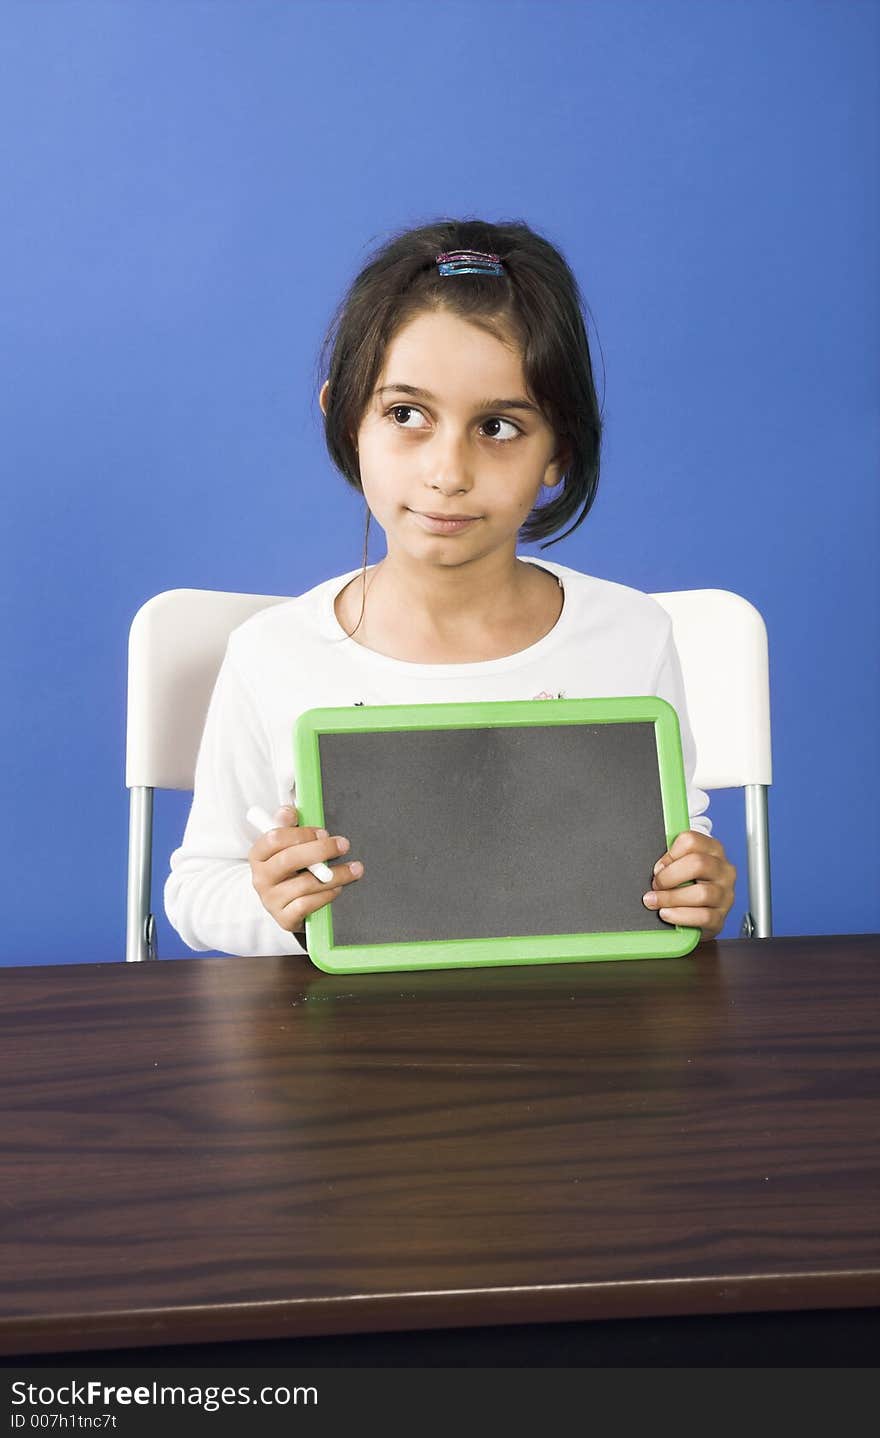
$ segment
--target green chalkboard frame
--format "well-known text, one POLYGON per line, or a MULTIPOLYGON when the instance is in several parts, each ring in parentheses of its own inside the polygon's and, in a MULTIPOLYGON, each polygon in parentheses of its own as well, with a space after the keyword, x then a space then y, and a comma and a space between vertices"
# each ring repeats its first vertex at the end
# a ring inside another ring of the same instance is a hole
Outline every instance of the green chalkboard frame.
MULTIPOLYGON (((652 724, 656 740, 659 778, 667 847, 690 825, 678 716, 673 706, 656 695, 601 698, 319 708, 304 712, 295 723, 293 740, 298 817, 302 826, 325 827, 319 743, 322 734, 535 725, 625 723, 652 724)), ((328 904, 306 918, 306 944, 311 961, 325 972, 344 973, 680 957, 690 952, 700 940, 700 929, 667 925, 658 930, 608 933, 555 934, 356 945, 334 943, 333 904, 328 904)))

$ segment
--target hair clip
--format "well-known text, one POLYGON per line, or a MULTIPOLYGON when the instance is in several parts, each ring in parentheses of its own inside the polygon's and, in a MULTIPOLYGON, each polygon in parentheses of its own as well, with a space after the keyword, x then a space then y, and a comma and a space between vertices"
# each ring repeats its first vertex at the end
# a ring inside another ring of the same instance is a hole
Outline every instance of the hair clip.
POLYGON ((462 274, 478 274, 503 275, 505 271, 498 255, 470 250, 457 250, 449 252, 444 252, 435 257, 441 276, 450 276, 462 274))

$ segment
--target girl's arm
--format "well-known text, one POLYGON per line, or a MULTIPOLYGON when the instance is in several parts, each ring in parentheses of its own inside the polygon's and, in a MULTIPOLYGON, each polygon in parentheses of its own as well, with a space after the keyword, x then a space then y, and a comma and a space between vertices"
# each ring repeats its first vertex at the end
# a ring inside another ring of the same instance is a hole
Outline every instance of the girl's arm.
POLYGON ((299 938, 281 929, 263 905, 254 887, 248 854, 258 835, 245 816, 254 804, 273 812, 291 796, 280 796, 268 734, 250 692, 239 673, 228 646, 212 695, 196 764, 193 799, 181 846, 172 853, 164 893, 166 916, 189 948, 201 952, 212 950, 234 955, 277 955, 306 952, 299 938))

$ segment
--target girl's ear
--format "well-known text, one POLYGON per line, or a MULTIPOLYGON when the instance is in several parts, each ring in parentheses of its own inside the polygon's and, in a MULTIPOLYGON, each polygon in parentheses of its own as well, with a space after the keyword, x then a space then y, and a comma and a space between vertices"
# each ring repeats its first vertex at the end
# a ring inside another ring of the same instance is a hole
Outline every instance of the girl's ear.
POLYGON ((572 456, 566 449, 556 455, 546 469, 542 483, 544 487, 554 488, 561 483, 564 476, 571 463, 572 456))
MULTIPOLYGON (((319 402, 322 411, 326 417, 329 400, 329 380, 324 382, 319 395, 319 402)), ((356 453, 358 452, 358 445, 354 436, 351 436, 351 442, 356 453)))

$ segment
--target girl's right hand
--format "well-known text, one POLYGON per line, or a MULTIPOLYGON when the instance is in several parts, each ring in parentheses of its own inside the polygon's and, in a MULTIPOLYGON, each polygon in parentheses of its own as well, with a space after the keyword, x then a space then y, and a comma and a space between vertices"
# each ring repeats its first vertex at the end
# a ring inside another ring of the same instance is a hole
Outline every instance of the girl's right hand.
POLYGON ((340 836, 329 836, 326 830, 297 826, 297 812, 294 807, 278 810, 274 817, 279 826, 259 837, 248 853, 253 885, 263 905, 283 930, 294 934, 303 930, 306 917, 334 900, 346 885, 356 881, 363 872, 363 865, 358 862, 334 866, 334 877, 338 876, 338 884, 325 884, 308 871, 308 865, 336 859, 350 847, 348 839, 340 836))

